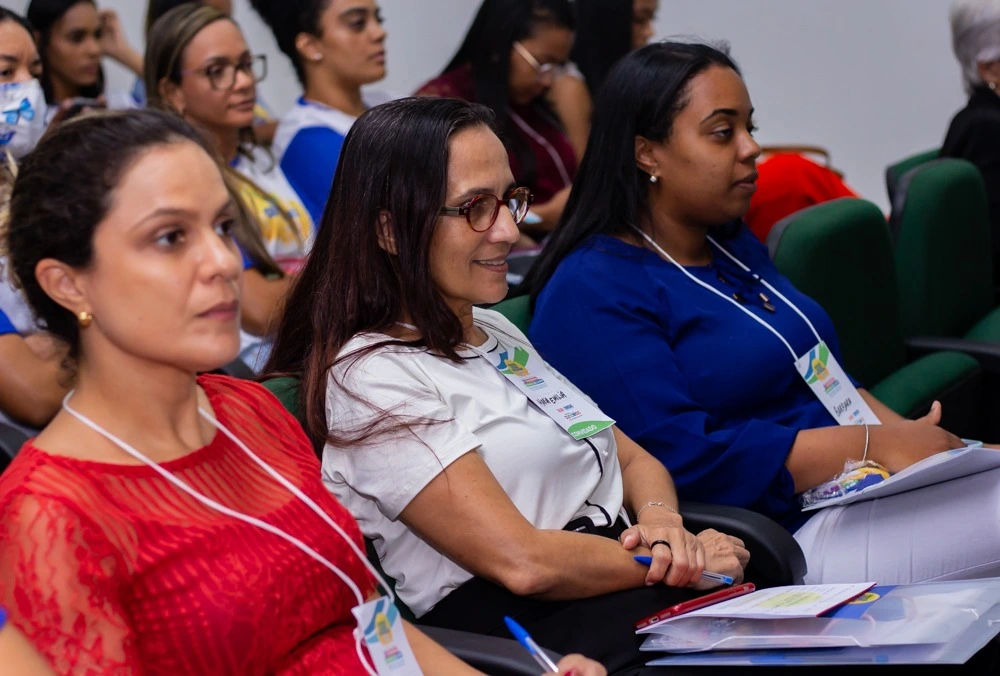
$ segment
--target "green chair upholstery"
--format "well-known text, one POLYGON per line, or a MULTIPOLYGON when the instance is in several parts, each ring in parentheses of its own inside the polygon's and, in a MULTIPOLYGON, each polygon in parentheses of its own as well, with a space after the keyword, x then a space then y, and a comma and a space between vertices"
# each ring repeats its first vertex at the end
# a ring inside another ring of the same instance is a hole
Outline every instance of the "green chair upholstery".
POLYGON ((908 336, 948 337, 1000 343, 1000 309, 996 305, 992 258, 991 233, 985 184, 977 168, 965 160, 939 159, 914 168, 904 176, 899 186, 898 205, 892 216, 892 227, 895 237, 895 259, 904 334, 908 336))
POLYGON ((893 204, 900 180, 906 173, 915 168, 938 158, 940 152, 940 148, 934 148, 910 156, 888 166, 885 173, 887 191, 890 204, 893 204))
POLYGON ((907 352, 900 312, 891 238, 883 214, 874 204, 861 199, 843 198, 805 209, 782 220, 772 229, 767 242, 771 256, 779 270, 801 291, 818 302, 830 315, 837 330, 845 369, 868 387, 877 398, 901 415, 910 417, 923 413, 935 399, 962 397, 961 405, 943 407, 946 413, 963 414, 972 407, 976 414, 958 426, 971 431, 978 417, 978 392, 981 370, 975 358, 956 352, 935 352, 907 364, 907 352))
POLYGON ((523 333, 527 336, 530 325, 532 316, 531 309, 530 296, 526 295, 509 298, 488 308, 500 313, 512 323, 523 333))

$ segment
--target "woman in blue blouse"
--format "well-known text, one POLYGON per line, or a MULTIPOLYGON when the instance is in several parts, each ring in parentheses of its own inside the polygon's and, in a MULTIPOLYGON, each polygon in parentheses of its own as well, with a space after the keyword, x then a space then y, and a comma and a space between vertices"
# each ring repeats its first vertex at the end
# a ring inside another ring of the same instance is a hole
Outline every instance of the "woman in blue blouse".
POLYGON ((741 222, 755 188, 758 145, 753 138, 752 104, 736 64, 725 54, 707 45, 662 43, 645 47, 624 58, 610 74, 597 102, 588 152, 562 222, 531 277, 536 312, 529 336, 548 361, 589 394, 628 434, 667 465, 683 497, 753 508, 781 521, 794 531, 809 561, 809 581, 875 580, 892 583, 1000 574, 1000 533, 994 513, 1000 501, 1000 469, 889 498, 822 510, 810 519, 799 511, 798 495, 842 472, 846 460, 873 459, 895 472, 939 451, 965 446, 958 438, 939 427, 940 404, 920 421, 905 421, 861 388, 857 392, 881 425, 840 425, 799 374, 792 357, 807 354, 822 341, 840 359, 833 323, 818 304, 797 291, 771 264, 766 251, 741 222), (969 518, 985 511, 989 527, 969 518), (931 536, 938 544, 920 547, 931 536))

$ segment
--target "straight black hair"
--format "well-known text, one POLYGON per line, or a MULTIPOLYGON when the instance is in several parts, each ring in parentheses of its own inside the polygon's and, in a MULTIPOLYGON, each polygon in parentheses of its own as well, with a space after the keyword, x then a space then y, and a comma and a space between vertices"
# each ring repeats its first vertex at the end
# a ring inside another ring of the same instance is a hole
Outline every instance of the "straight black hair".
MULTIPOLYGON (((510 54, 515 42, 529 37, 541 26, 554 26, 575 30, 576 20, 571 0, 484 0, 460 47, 442 73, 446 73, 461 67, 470 67, 475 80, 475 101, 492 109, 497 118, 503 141, 520 160, 521 174, 517 179, 529 187, 535 183, 536 163, 532 149, 520 141, 508 113, 509 99, 510 54)), ((558 128, 562 124, 541 97, 533 105, 558 128)))
MULTIPOLYGON (((43 71, 40 82, 48 104, 56 103, 51 80, 51 70, 47 55, 48 48, 51 41, 51 34, 55 24, 73 7, 84 2, 96 6, 95 0, 31 0, 26 12, 27 20, 37 33, 36 40, 43 67, 43 71)), ((99 72, 98 81, 93 85, 81 88, 78 96, 86 98, 96 98, 104 94, 105 78, 103 67, 99 72)))
POLYGON ((531 293, 533 303, 561 261, 587 239, 596 234, 616 235, 642 225, 650 214, 648 176, 638 168, 635 158, 635 137, 641 136, 654 142, 662 142, 670 136, 674 120, 687 104, 687 88, 693 78, 713 66, 722 66, 740 73, 739 67, 729 55, 727 46, 715 47, 707 44, 676 42, 663 42, 646 46, 627 55, 609 73, 595 104, 590 137, 571 194, 559 225, 523 284, 531 293))
MULTIPOLYGON (((350 446, 387 431, 386 427, 411 426, 388 412, 359 430, 330 429, 326 415, 327 375, 335 365, 387 345, 417 345, 452 361, 461 361, 456 351, 463 338, 462 325, 432 280, 430 270, 430 245, 446 196, 451 137, 462 130, 479 126, 493 130, 493 113, 486 107, 453 99, 416 97, 398 100, 369 109, 354 123, 344 142, 326 209, 311 255, 286 301, 269 360, 264 370, 269 376, 300 376, 306 429, 314 445, 350 446), (388 339, 359 353, 340 355, 346 344, 359 333, 388 333, 406 313, 422 335, 418 343, 388 339), (386 251, 386 241, 392 241, 394 252, 386 251)), ((347 393, 361 399, 364 393, 347 393)))
POLYGON ((583 76, 592 97, 596 96, 613 65, 632 50, 633 0, 575 0, 577 27, 575 40, 571 58, 583 76))
POLYGON ((322 32, 321 17, 333 0, 250 0, 250 4, 271 30, 279 48, 291 61, 301 84, 305 87, 305 71, 302 57, 296 45, 296 37, 302 33, 321 37, 322 32))

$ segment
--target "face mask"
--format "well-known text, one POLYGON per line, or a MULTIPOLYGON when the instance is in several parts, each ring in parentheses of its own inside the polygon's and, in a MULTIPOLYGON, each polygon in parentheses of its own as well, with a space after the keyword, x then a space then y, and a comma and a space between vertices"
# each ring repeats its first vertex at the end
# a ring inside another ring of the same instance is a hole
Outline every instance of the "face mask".
POLYGON ((0 84, 0 151, 8 151, 15 159, 21 159, 33 149, 45 131, 47 106, 41 86, 36 78, 26 82, 0 84))

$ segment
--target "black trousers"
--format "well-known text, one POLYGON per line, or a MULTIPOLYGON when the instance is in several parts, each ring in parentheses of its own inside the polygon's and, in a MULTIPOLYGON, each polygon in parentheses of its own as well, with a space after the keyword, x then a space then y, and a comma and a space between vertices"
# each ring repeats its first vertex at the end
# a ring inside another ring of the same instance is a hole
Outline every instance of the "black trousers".
MULTIPOLYGON (((480 578, 473 578, 441 600, 434 609, 419 619, 421 624, 511 638, 502 618, 507 614, 517 620, 541 646, 562 654, 581 653, 604 664, 610 674, 651 676, 655 674, 682 676, 688 674, 745 674, 754 667, 727 668, 709 667, 656 668, 644 666, 645 662, 658 656, 654 653, 641 653, 639 647, 646 637, 635 636, 634 623, 667 607, 699 595, 701 592, 658 585, 628 590, 591 598, 564 602, 544 601, 517 596, 499 586, 480 578)), ((966 666, 900 667, 766 667, 755 672, 762 675, 772 670, 783 675, 809 671, 810 675, 835 674, 842 676, 846 668, 853 675, 870 672, 883 675, 923 673, 948 674, 1000 674, 1000 652, 994 640, 966 666)), ((626 526, 620 521, 611 528, 585 528, 586 532, 616 539, 626 526)))

